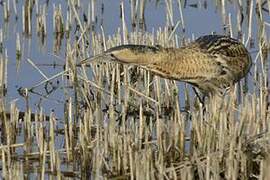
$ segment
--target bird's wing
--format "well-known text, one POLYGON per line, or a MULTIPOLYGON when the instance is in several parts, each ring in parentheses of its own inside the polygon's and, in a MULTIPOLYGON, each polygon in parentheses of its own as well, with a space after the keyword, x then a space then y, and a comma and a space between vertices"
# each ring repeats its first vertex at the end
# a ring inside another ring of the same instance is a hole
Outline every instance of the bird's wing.
POLYGON ((213 55, 203 52, 199 49, 190 48, 186 47, 187 48, 173 49, 175 48, 166 49, 165 52, 161 52, 161 55, 154 61, 153 59, 151 63, 142 66, 144 66, 149 70, 161 76, 169 79, 173 79, 193 83, 204 81, 209 81, 213 78, 215 78, 219 76, 223 76, 229 73, 227 66, 223 66, 223 57, 218 55, 213 55))
POLYGON ((195 41, 192 45, 201 49, 204 50, 210 54, 223 56, 225 61, 223 61, 223 65, 226 66, 230 67, 231 72, 234 73, 235 78, 238 80, 245 76, 246 74, 249 70, 251 66, 252 62, 251 57, 249 53, 243 44, 237 40, 226 36, 220 35, 207 35, 199 38, 195 41))

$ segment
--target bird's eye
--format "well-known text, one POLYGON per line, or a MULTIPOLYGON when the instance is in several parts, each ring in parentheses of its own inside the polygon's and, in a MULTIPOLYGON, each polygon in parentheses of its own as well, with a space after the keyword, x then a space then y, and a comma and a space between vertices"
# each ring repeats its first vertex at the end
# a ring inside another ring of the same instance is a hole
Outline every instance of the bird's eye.
POLYGON ((113 58, 115 58, 115 55, 111 53, 110 56, 113 58))

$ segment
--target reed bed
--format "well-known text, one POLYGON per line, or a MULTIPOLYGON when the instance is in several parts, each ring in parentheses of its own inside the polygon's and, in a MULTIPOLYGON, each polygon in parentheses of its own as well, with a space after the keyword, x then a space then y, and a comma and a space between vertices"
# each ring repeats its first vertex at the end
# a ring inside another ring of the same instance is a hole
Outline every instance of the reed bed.
MULTIPOLYGON (((269 64, 268 51, 269 47, 267 29, 269 25, 264 18, 263 8, 269 7, 269 3, 264 3, 259 0, 253 1, 231 1, 237 11, 236 28, 232 26, 232 15, 227 12, 228 1, 212 1, 220 10, 225 33, 233 37, 238 33, 238 38, 247 46, 255 42, 259 50, 254 53, 252 70, 248 77, 231 89, 224 98, 211 98, 206 101, 205 110, 195 97, 189 85, 160 78, 138 67, 106 62, 102 60, 81 66, 79 61, 101 53, 108 48, 123 44, 142 44, 153 45, 157 44, 168 47, 180 47, 195 38, 186 37, 185 32, 188 27, 183 9, 187 7, 185 1, 165 1, 164 8, 167 14, 167 25, 149 32, 145 20, 146 1, 138 1, 134 0, 130 2, 131 20, 127 19, 127 1, 120 1, 120 26, 114 34, 106 35, 106 29, 99 27, 96 20, 98 11, 96 1, 91 1, 86 7, 87 13, 83 12, 81 1, 68 1, 68 10, 64 10, 61 5, 53 5, 53 15, 50 20, 46 15, 48 5, 39 1, 25 0, 21 18, 24 36, 28 37, 35 33, 44 41, 49 35, 47 23, 53 22, 54 52, 59 53, 64 49, 64 58, 63 71, 49 77, 41 69, 32 58, 25 58, 22 52, 22 34, 16 34, 16 53, 18 59, 26 60, 45 79, 31 87, 20 88, 18 91, 25 104, 25 112, 20 111, 16 104, 16 100, 8 101, 7 95, 7 70, 9 49, 6 49, 2 28, 0 31, 0 121, 1 129, 0 162, 1 176, 6 179, 36 178, 43 179, 51 178, 90 179, 269 179, 270 157, 269 106, 269 64), (45 114, 42 107, 34 111, 30 104, 31 99, 37 88, 45 86, 45 93, 38 93, 41 98, 48 99, 52 93, 60 90, 64 97, 62 118, 58 116, 59 112, 52 112, 45 114), (252 27, 254 12, 259 25, 255 36, 252 27), (244 7, 247 19, 244 26, 240 20, 244 7), (175 21, 176 12, 174 12, 173 3, 178 4, 179 19, 175 21), (31 13, 36 5, 36 19, 31 13), (62 81, 55 86, 54 80, 62 81), (133 26, 129 32, 128 24, 133 26)), ((17 15, 19 7, 13 0, 13 11, 9 9, 9 1, 4 5, 6 21, 17 15)), ((207 7, 206 1, 197 3, 207 7)))

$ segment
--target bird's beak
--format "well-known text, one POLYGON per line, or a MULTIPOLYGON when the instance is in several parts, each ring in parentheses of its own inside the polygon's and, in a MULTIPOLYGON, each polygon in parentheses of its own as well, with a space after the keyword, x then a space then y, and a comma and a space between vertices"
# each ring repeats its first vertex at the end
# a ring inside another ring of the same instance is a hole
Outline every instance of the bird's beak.
POLYGON ((105 62, 110 60, 114 60, 115 58, 112 57, 114 56, 110 54, 112 53, 103 53, 98 55, 90 57, 89 57, 85 59, 80 62, 81 65, 85 65, 90 64, 96 62, 100 62, 105 61, 105 62))

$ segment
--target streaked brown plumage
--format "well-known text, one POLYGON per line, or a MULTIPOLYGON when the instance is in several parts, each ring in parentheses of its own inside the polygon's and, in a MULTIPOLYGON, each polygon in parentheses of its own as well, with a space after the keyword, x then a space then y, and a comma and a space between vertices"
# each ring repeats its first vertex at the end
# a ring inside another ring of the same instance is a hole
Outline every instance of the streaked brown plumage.
MULTIPOLYGON (((184 47, 178 48, 165 48, 158 46, 130 45, 124 45, 115 47, 110 49, 103 54, 102 57, 110 57, 111 60, 122 63, 135 64, 153 72, 158 75, 168 79, 172 79, 187 82, 199 88, 204 94, 214 94, 219 93, 228 87, 229 87, 245 76, 248 72, 251 66, 251 58, 249 53, 243 44, 234 39, 220 35, 207 35, 199 38, 194 42, 184 47)), ((89 62, 87 60, 81 63, 89 62)))

